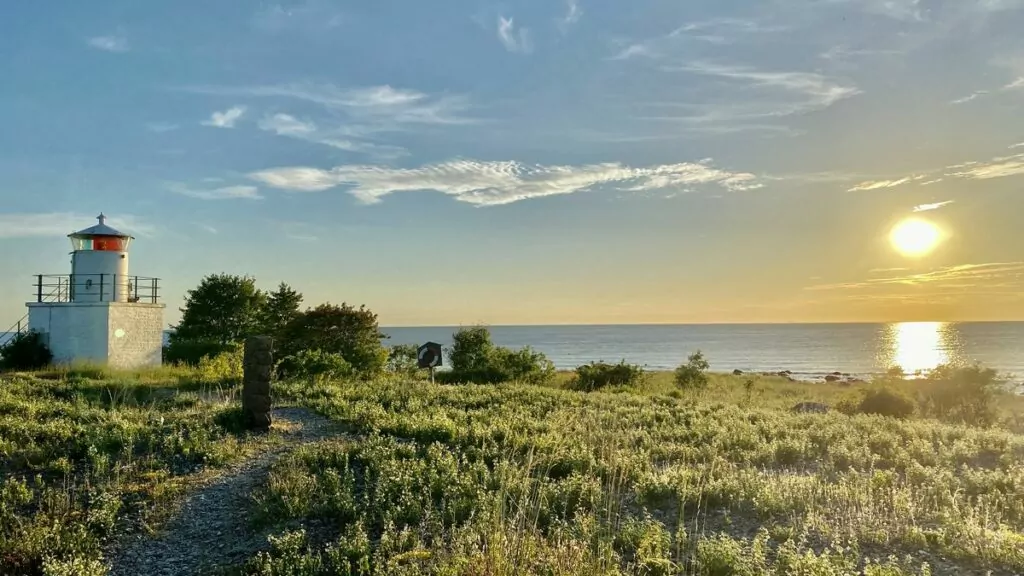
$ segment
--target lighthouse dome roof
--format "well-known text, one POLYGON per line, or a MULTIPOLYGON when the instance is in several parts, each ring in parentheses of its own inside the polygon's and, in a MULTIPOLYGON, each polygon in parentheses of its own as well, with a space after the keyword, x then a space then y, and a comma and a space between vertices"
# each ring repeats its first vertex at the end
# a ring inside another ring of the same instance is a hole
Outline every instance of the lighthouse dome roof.
POLYGON ((125 238, 131 238, 131 236, 121 232, 105 224, 106 217, 102 213, 97 217, 98 223, 88 228, 70 234, 69 237, 76 238, 96 236, 111 236, 125 238))

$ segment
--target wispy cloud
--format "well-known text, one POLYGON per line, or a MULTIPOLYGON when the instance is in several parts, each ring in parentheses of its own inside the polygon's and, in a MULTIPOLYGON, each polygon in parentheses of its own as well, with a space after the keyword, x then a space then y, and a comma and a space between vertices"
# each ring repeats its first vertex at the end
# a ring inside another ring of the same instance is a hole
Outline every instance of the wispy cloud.
POLYGON ((913 177, 905 177, 900 179, 890 180, 866 181, 858 184, 847 190, 850 192, 863 191, 867 191, 879 189, 896 187, 907 183, 911 181, 913 177))
POLYGON ((945 201, 934 203, 930 203, 918 205, 913 208, 913 212, 921 212, 937 210, 954 203, 956 201, 950 200, 945 201))
POLYGON ((609 58, 612 60, 627 60, 639 57, 652 58, 656 58, 660 55, 654 48, 647 44, 643 43, 637 43, 628 45, 609 58))
POLYGON ((322 0, 305 0, 300 3, 287 6, 276 4, 269 5, 256 12, 252 19, 252 26, 257 30, 269 33, 282 33, 286 32, 305 33, 334 32, 345 23, 345 16, 336 6, 333 2, 322 0))
POLYGON ((231 200, 235 199, 258 200, 262 198, 256 186, 242 185, 203 189, 192 188, 180 183, 170 183, 167 188, 172 192, 186 196, 203 200, 231 200))
MULTIPOLYGON (((946 178, 958 178, 983 180, 1024 175, 1024 153, 996 157, 986 161, 972 160, 948 166, 944 168, 893 179, 866 181, 859 183, 847 191, 854 192, 896 187, 912 182, 918 182, 920 186, 928 186, 942 181, 946 178)), ((1009 148, 1017 147, 1020 145, 1013 145, 1009 148)))
POLYGON ((948 174, 948 176, 976 179, 988 179, 1014 176, 1024 174, 1024 154, 1018 154, 1018 155, 998 157, 986 163, 971 163, 967 169, 948 174))
POLYGON ((742 93, 750 96, 740 99, 734 96, 718 97, 712 102, 693 106, 698 113, 677 118, 679 120, 700 123, 716 123, 745 122, 758 119, 785 117, 825 109, 842 100, 858 95, 862 92, 856 87, 816 73, 775 71, 763 71, 744 67, 723 65, 706 62, 695 62, 684 66, 664 67, 665 70, 676 71, 715 77, 746 86, 742 93))
POLYGON ((222 128, 233 128, 235 124, 245 113, 247 107, 241 106, 236 106, 222 112, 213 112, 208 120, 201 122, 201 125, 222 128))
POLYGON ((765 24, 754 20, 731 18, 717 18, 713 19, 688 23, 678 28, 669 34, 666 38, 676 38, 684 36, 714 44, 729 44, 752 35, 774 33, 785 31, 787 27, 765 24))
POLYGON ((199 227, 203 230, 211 234, 218 234, 219 232, 216 228, 210 225, 206 224, 199 224, 199 227))
POLYGON ((529 53, 532 51, 532 43, 530 33, 528 29, 524 27, 516 28, 513 18, 506 18, 503 16, 499 16, 497 26, 497 34, 500 41, 508 52, 529 53))
POLYGON ((731 44, 769 34, 785 31, 786 27, 747 19, 729 18, 715 18, 713 19, 690 22, 676 28, 669 33, 631 42, 620 48, 610 59, 615 60, 626 60, 637 57, 645 57, 649 59, 667 59, 673 56, 678 58, 689 56, 693 51, 694 42, 716 44, 731 44))
POLYGON ((351 152, 369 154, 379 158, 395 158, 405 155, 406 151, 402 148, 394 146, 373 144, 364 140, 359 140, 347 137, 346 132, 342 130, 334 131, 321 129, 311 121, 298 119, 288 114, 279 113, 262 118, 258 124, 260 129, 280 135, 351 152))
POLYGON ((274 115, 263 118, 258 125, 261 129, 274 132, 279 135, 302 137, 316 132, 316 126, 311 122, 299 120, 288 114, 279 113, 274 115))
POLYGON ((948 287, 961 288, 982 285, 990 287, 994 285, 1019 285, 1024 282, 1024 262, 967 264, 945 267, 927 272, 897 276, 888 276, 856 282, 816 285, 805 288, 807 290, 849 290, 864 289, 881 286, 907 286, 944 285, 948 287))
POLYGON ((469 160, 459 160, 409 169, 401 169, 370 165, 346 165, 327 170, 309 167, 287 167, 258 171, 249 176, 267 185, 294 191, 315 192, 341 186, 361 201, 368 204, 379 202, 382 197, 397 192, 432 190, 452 196, 457 200, 481 206, 502 205, 533 198, 574 193, 604 186, 621 190, 636 191, 713 184, 729 190, 748 190, 762 186, 754 175, 747 173, 735 173, 715 168, 706 163, 686 163, 636 168, 613 163, 573 166, 524 165, 518 162, 485 162, 469 160))
MULTIPOLYGON (((49 213, 0 213, 0 238, 61 237, 95 224, 95 215, 67 212, 51 212, 49 213)), ((155 232, 155 227, 129 213, 108 217, 107 224, 123 232, 140 236, 152 236, 155 232)))
POLYGON ((122 36, 114 35, 108 36, 100 36, 89 38, 87 44, 93 48, 114 53, 123 53, 129 51, 130 48, 127 39, 122 36))
POLYGON ((978 90, 967 96, 957 99, 951 101, 950 104, 958 105, 970 102, 982 96, 989 94, 989 91, 985 90, 978 90))
POLYGON ((558 22, 559 28, 564 32, 579 21, 583 14, 583 13, 578 0, 566 0, 566 13, 558 22))
POLYGON ((1014 90, 1024 88, 1024 76, 1017 78, 1004 86, 1003 89, 1006 90, 1014 90))
POLYGON ((173 131, 179 129, 180 126, 178 124, 166 122, 152 122, 146 124, 146 129, 153 132, 158 133, 163 133, 173 131))
POLYGON ((408 124, 466 124, 478 121, 462 115, 469 107, 466 97, 449 95, 433 96, 415 90, 397 89, 387 85, 353 88, 341 88, 330 85, 306 84, 286 84, 265 86, 245 87, 203 86, 184 88, 193 93, 249 97, 273 97, 299 100, 316 104, 335 112, 343 113, 351 120, 364 124, 373 123, 375 128, 408 124))

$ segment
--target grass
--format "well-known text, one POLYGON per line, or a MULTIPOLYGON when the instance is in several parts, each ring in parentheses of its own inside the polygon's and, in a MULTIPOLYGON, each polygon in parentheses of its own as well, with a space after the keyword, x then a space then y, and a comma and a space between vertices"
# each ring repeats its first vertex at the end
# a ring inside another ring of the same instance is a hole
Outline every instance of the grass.
MULTIPOLYGON (((552 385, 447 386, 398 381, 275 384, 277 400, 304 405, 346 425, 353 435, 301 447, 277 462, 263 484, 250 496, 253 528, 274 534, 244 565, 223 568, 226 574, 668 575, 859 574, 874 575, 1024 573, 1024 440, 1013 424, 1021 406, 1019 397, 1002 397, 999 425, 983 429, 918 418, 904 420, 866 415, 792 413, 789 408, 804 400, 834 405, 857 394, 858 386, 801 383, 766 377, 714 375, 704 391, 678 391, 670 374, 656 374, 641 386, 587 394, 563 389, 569 377, 561 373, 552 385)), ((206 471, 243 457, 256 443, 238 427, 237 374, 172 368, 140 373, 115 373, 82 366, 65 371, 2 376, 0 392, 0 574, 102 574, 102 549, 119 531, 130 529, 157 530, 187 487, 206 471)), ((921 383, 894 383, 914 395, 921 383)))

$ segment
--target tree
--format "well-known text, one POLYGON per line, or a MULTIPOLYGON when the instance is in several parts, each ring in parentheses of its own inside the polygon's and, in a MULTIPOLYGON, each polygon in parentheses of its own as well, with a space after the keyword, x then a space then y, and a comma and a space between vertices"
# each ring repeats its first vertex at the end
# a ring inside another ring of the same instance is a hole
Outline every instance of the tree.
POLYGON ((380 341, 386 336, 379 331, 377 316, 364 306, 356 308, 343 303, 339 306, 327 303, 305 311, 288 323, 280 333, 278 350, 281 357, 293 356, 304 350, 318 350, 328 353, 340 354, 362 378, 373 378, 383 370, 389 354, 380 341))
POLYGON ((260 326, 263 334, 278 337, 286 325, 301 314, 300 307, 303 300, 303 296, 283 281, 276 291, 269 293, 268 297, 260 316, 260 326))
POLYGON ((182 318, 170 337, 171 343, 186 341, 211 342, 223 345, 242 341, 245 337, 259 331, 261 313, 267 300, 266 294, 257 288, 253 277, 222 274, 215 274, 204 277, 196 288, 187 292, 185 307, 181 309, 182 318))
POLYGON ((687 363, 678 367, 675 371, 675 380, 677 385, 682 388, 698 389, 706 387, 708 383, 706 372, 710 367, 709 363, 705 358, 700 350, 699 350, 689 356, 687 363))
POLYGON ((448 354, 453 372, 467 374, 485 371, 489 367, 494 348, 488 328, 482 326, 471 326, 473 327, 462 328, 453 334, 453 344, 448 354))

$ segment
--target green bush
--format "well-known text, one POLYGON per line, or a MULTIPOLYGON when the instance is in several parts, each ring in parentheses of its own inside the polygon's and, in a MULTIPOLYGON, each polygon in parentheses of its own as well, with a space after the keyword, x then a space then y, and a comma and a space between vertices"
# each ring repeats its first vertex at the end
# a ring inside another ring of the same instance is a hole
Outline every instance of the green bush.
POLYGON ((541 384, 551 379, 555 372, 553 364, 541 353, 527 347, 517 350, 495 346, 490 339, 490 334, 486 327, 477 326, 461 329, 453 335, 454 344, 447 352, 453 369, 437 374, 438 380, 443 383, 464 383, 491 384, 512 381, 516 381, 534 384, 541 384))
POLYGON ((624 360, 617 364, 610 364, 602 362, 595 362, 577 367, 572 385, 574 389, 589 392, 599 390, 611 386, 638 386, 642 384, 648 379, 648 375, 640 365, 627 364, 624 360))
POLYGON ((203 359, 213 357, 226 352, 231 352, 241 346, 233 343, 225 344, 210 340, 194 340, 172 339, 168 345, 164 347, 163 359, 166 364, 182 364, 190 366, 198 366, 203 359))
POLYGON ((678 386, 682 388, 696 389, 706 387, 708 383, 708 379, 706 373, 710 366, 709 362, 705 358, 700 350, 699 350, 689 356, 687 363, 678 367, 675 371, 675 381, 678 386))
POLYGON ((890 387, 878 385, 866 389, 862 391, 859 399, 843 402, 837 405, 837 409, 848 414, 858 413, 863 414, 872 414, 904 419, 913 415, 915 411, 915 401, 905 393, 890 387))
POLYGON ((196 373, 199 380, 209 383, 230 383, 235 384, 240 383, 243 377, 243 359, 244 351, 242 347, 234 347, 213 356, 205 356, 200 359, 196 368, 196 373))
POLYGON ((340 354, 327 352, 320 350, 303 350, 295 354, 285 357, 278 363, 277 370, 279 377, 300 380, 307 380, 313 383, 318 383, 333 380, 351 378, 354 374, 353 366, 343 358, 340 354))
POLYGON ((995 370, 976 366, 967 367, 940 366, 930 373, 924 384, 924 388, 921 395, 921 408, 925 415, 950 422, 981 426, 991 426, 997 419, 996 403, 999 394, 1004 391, 1004 384, 999 378, 995 370))
POLYGON ((0 348, 0 369, 9 370, 34 370, 47 366, 52 362, 53 356, 45 341, 45 336, 41 333, 34 330, 17 334, 0 348))

